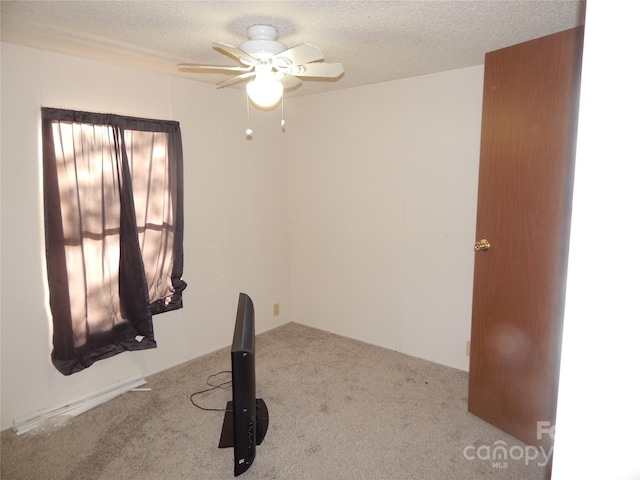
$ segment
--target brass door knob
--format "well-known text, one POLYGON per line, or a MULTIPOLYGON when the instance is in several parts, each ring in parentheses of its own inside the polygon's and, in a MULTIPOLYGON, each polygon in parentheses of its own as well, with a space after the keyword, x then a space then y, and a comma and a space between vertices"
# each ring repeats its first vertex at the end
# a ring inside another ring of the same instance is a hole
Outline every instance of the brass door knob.
POLYGON ((474 244, 474 250, 477 251, 486 251, 491 247, 490 242, 486 239, 480 239, 482 240, 478 241, 474 244))

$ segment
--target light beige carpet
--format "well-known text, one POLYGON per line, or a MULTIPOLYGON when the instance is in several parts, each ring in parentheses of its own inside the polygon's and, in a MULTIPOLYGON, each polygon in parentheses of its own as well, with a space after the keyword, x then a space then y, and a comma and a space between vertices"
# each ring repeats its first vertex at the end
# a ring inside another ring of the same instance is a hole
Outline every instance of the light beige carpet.
MULTIPOLYGON (((501 479, 538 480, 548 477, 544 456, 504 433, 467 412, 467 373, 311 328, 292 323, 257 336, 257 394, 267 402, 271 424, 253 465, 240 479, 386 479, 501 479)), ((188 399, 192 393, 206 388, 208 375, 231 368, 228 348, 205 356, 147 378, 149 392, 130 392, 68 421, 63 426, 44 428, 18 436, 10 430, 2 432, 0 477, 4 480, 228 479, 233 478, 233 450, 217 448, 224 413, 198 410, 188 399)), ((227 388, 199 396, 198 401, 205 406, 223 408, 232 395, 227 388)))

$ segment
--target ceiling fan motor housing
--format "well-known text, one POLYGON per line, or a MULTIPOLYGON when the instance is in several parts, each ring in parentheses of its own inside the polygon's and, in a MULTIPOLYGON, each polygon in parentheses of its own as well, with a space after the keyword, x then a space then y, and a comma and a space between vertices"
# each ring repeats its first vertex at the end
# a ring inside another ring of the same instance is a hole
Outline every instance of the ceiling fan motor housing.
POLYGON ((253 57, 258 60, 267 60, 276 54, 286 50, 287 46, 277 40, 277 30, 274 26, 258 24, 247 27, 247 35, 249 40, 240 44, 239 48, 253 57))

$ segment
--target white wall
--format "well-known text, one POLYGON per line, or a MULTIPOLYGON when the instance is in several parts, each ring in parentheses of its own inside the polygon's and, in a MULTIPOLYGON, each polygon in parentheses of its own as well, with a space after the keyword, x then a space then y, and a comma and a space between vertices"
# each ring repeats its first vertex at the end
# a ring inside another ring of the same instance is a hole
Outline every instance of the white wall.
POLYGON ((575 182, 559 394, 553 476, 553 480, 594 479, 625 480, 640 479, 640 350, 638 343, 640 336, 640 249, 637 242, 640 237, 640 155, 638 147, 640 96, 636 62, 629 60, 638 56, 637 19, 640 14, 640 3, 589 1, 587 6, 575 182))
POLYGON ((290 100, 287 114, 291 234, 292 294, 295 321, 468 371, 466 343, 470 335, 474 242, 481 117, 483 66, 453 71, 290 100))
POLYGON ((250 293, 256 306, 256 329, 260 332, 291 321, 287 172, 285 137, 279 130, 279 112, 253 115, 254 139, 245 140, 246 116, 244 94, 234 89, 217 90, 215 86, 98 63, 2 43, 1 218, 1 429, 7 429, 13 420, 42 409, 61 406, 99 388, 135 374, 148 375, 230 344, 238 291, 250 293), (185 259, 184 278, 187 282, 183 309, 155 317, 154 324, 158 348, 141 352, 129 352, 98 362, 85 371, 64 378, 50 363, 50 333, 44 268, 39 111, 41 106, 56 107, 180 121, 183 136, 185 187, 185 259), (272 317, 272 304, 280 302, 280 317, 272 317))

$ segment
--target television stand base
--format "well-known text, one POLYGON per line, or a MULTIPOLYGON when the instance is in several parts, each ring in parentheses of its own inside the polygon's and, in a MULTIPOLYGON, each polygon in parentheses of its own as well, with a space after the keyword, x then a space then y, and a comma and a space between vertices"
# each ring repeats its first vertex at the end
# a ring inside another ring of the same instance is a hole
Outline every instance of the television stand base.
MULTIPOLYGON (((233 402, 228 400, 226 407, 218 448, 226 448, 233 447, 233 402)), ((267 431, 269 423, 269 416, 267 406, 263 399, 259 398, 256 401, 256 444, 260 445, 267 431)))

